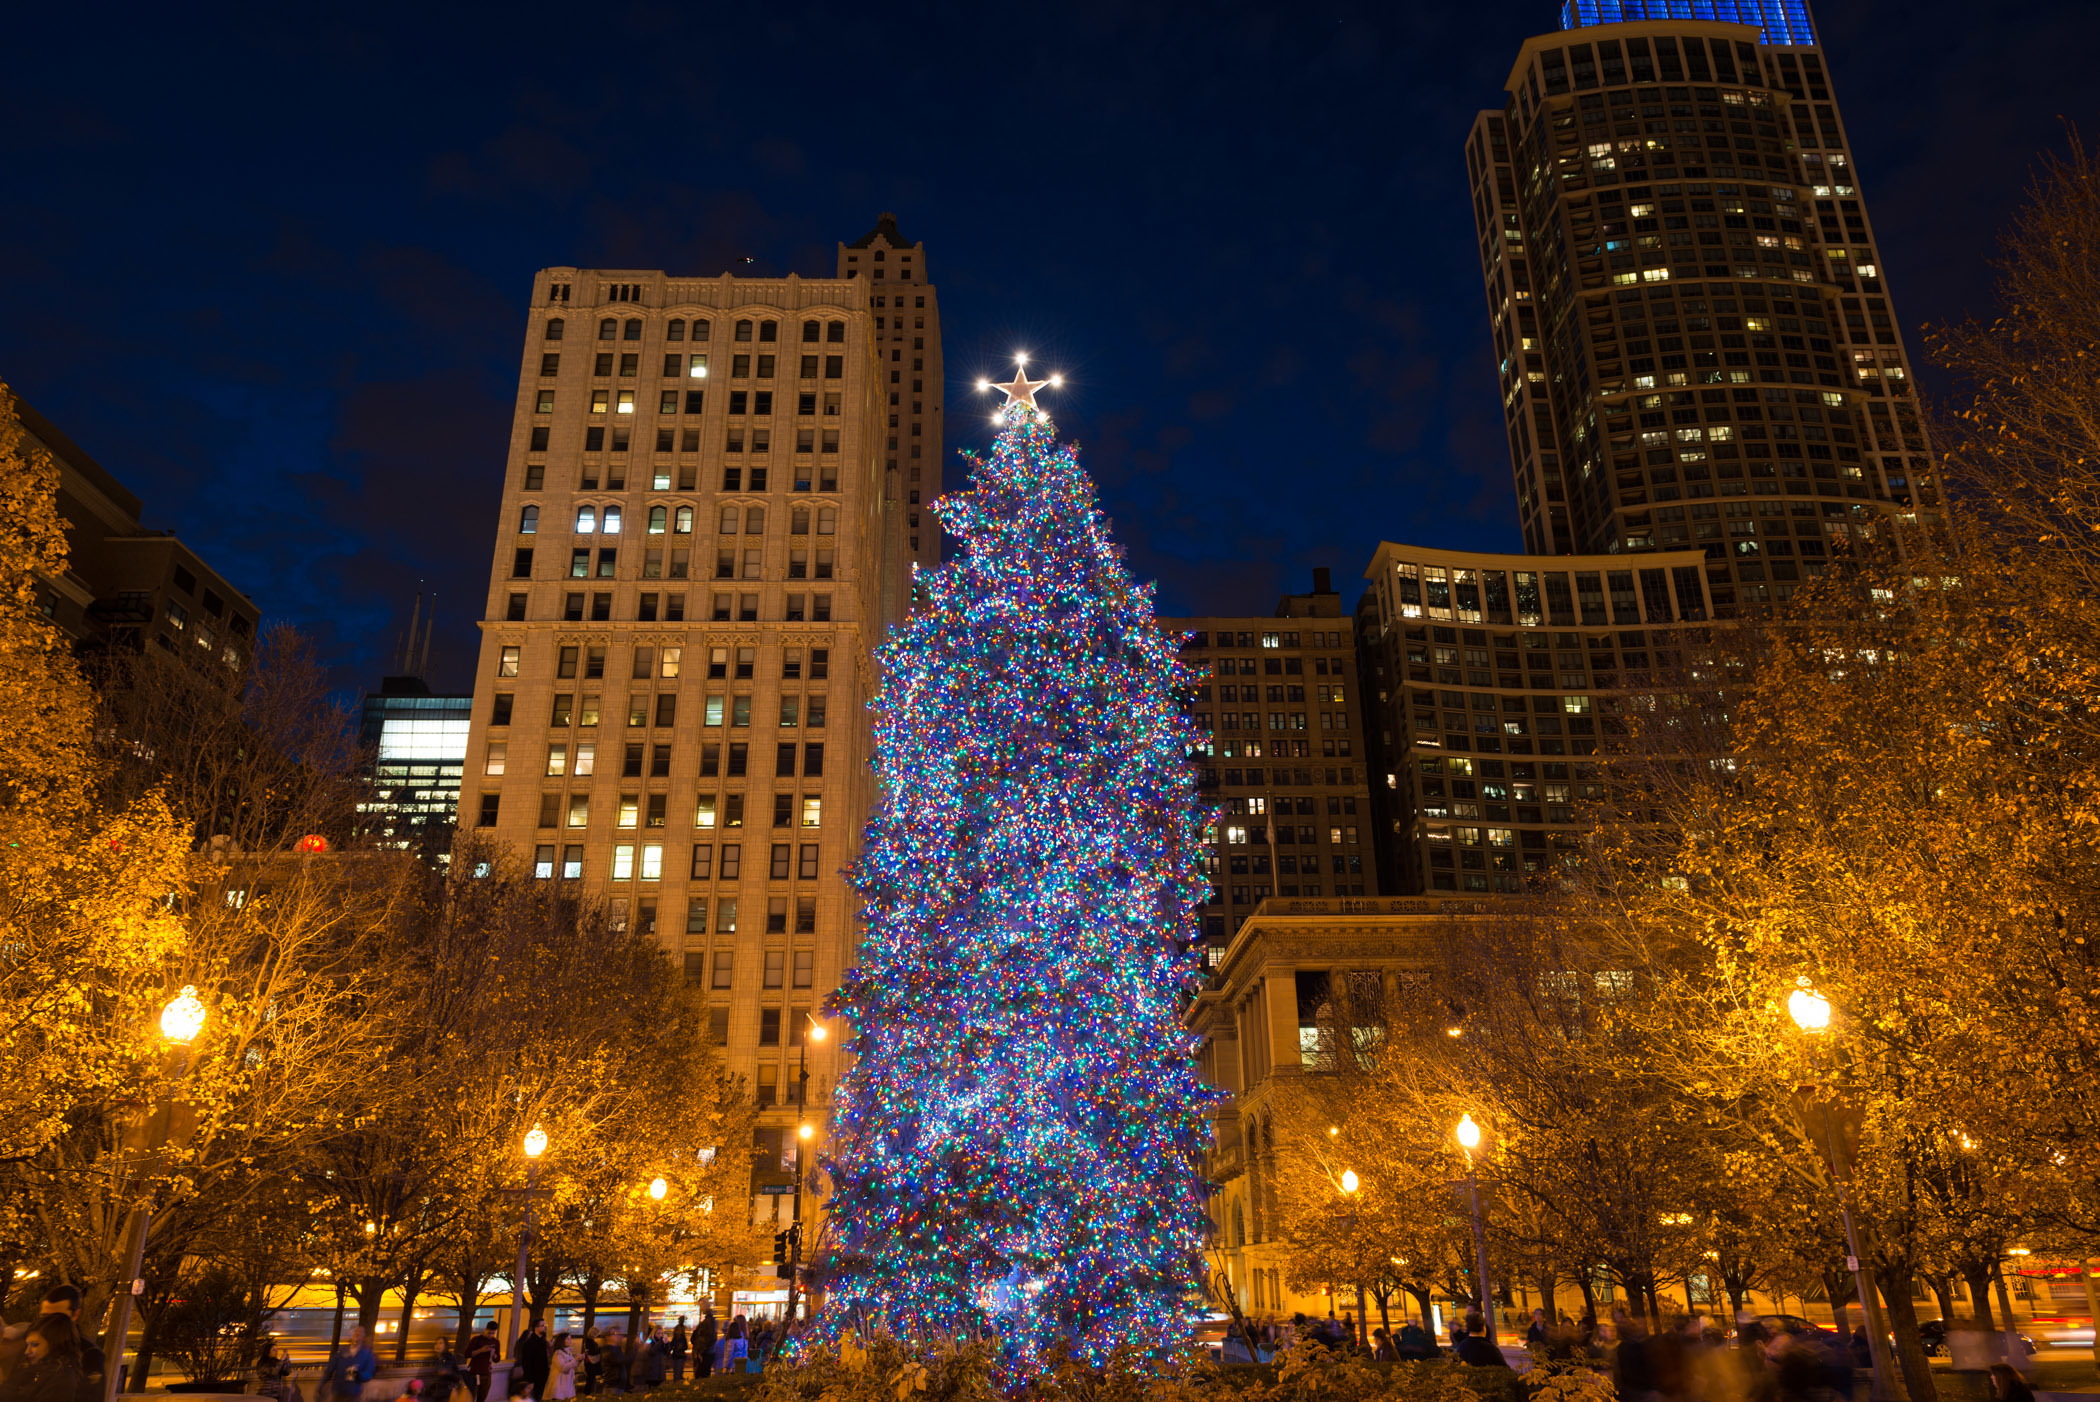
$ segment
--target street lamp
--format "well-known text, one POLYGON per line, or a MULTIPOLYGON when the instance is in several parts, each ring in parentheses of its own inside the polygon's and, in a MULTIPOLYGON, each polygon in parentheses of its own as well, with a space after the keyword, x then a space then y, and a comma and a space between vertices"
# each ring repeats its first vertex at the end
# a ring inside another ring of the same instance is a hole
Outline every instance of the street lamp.
MULTIPOLYGON (((143 1253, 150 1227, 151 1205, 143 1197, 133 1212, 128 1234, 126 1281, 113 1303, 108 1330, 104 1339, 105 1373, 103 1389, 106 1402, 114 1402, 122 1372, 122 1355, 129 1331, 134 1298, 143 1293, 143 1253)), ((193 985, 186 985, 162 1009, 158 1025, 171 1057, 172 1079, 180 1079, 189 1069, 189 1048, 205 1026, 207 1010, 193 985)), ((149 1146, 156 1162, 174 1135, 176 1107, 172 1102, 149 1115, 149 1124, 142 1126, 137 1147, 149 1146)))
MULTIPOLYGON (((1339 1181, 1341 1191, 1350 1202, 1350 1210, 1346 1218, 1346 1230, 1354 1234, 1357 1220, 1356 1206, 1361 1186, 1361 1180, 1354 1170, 1345 1168, 1339 1181)), ((1367 1297, 1361 1271, 1356 1282, 1358 1319, 1358 1342, 1368 1350, 1367 1297)))
POLYGON ((527 1298, 527 1278, 529 1271, 529 1254, 534 1236, 534 1200, 538 1163, 549 1144, 549 1137, 541 1125, 536 1122, 522 1139, 521 1148, 527 1160, 526 1181, 523 1191, 524 1203, 523 1220, 514 1279, 514 1311, 522 1334, 526 1326, 527 1298))
POLYGON ((828 1029, 813 1016, 807 1020, 806 1032, 798 1047, 797 1108, 803 1118, 798 1121, 795 1162, 795 1184, 789 1240, 789 1291, 782 1329, 776 1339, 775 1352, 785 1343, 788 1326, 794 1322, 799 1305, 799 1289, 802 1242, 801 1220, 804 1188, 806 1147, 815 1135, 815 1126, 807 1120, 807 1046, 810 1041, 822 1043, 828 1039, 828 1029))
POLYGON ((648 1187, 648 1194, 654 1200, 660 1202, 666 1197, 668 1190, 667 1181, 660 1175, 653 1178, 648 1187))
POLYGON ((1483 1139, 1481 1129, 1468 1112, 1463 1114, 1453 1133, 1465 1156, 1475 1256, 1475 1272, 1487 1342, 1498 1347, 1494 1307, 1488 1275, 1484 1217, 1477 1179, 1475 1152, 1483 1139))
MULTIPOLYGON (((1889 1398, 1896 1374, 1880 1310, 1879 1298, 1862 1257, 1850 1204, 1849 1166, 1838 1127, 1832 1120, 1843 1108, 1818 1097, 1819 1086, 1812 1083, 1796 1090, 1795 1103, 1804 1127, 1830 1162, 1848 1248, 1847 1268, 1853 1273, 1867 1332, 1874 1375, 1875 1396, 1889 1398)), ((1788 996, 1788 1014, 1802 1032, 1815 1039, 1832 1028, 1831 1003, 1804 976, 1788 996)))

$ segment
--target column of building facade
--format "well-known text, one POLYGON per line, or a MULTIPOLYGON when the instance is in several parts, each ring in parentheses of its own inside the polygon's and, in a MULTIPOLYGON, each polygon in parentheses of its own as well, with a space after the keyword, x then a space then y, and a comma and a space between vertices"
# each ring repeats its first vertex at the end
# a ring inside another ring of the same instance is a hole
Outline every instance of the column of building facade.
MULTIPOLYGON (((554 268, 535 279, 477 673, 461 824, 506 846, 541 879, 573 883, 607 902, 612 918, 656 937, 710 1000, 714 1036, 762 1108, 760 1183, 785 1181, 792 1167, 797 1076, 806 1054, 813 1100, 829 1093, 836 1042, 808 1043, 809 1021, 852 957, 858 900, 845 879, 871 798, 870 650, 907 601, 910 556, 903 504, 887 489, 889 357, 875 326, 868 278, 680 278, 661 273, 554 268)), ((939 438, 921 435, 927 462, 939 464, 939 438)), ((913 296, 930 297, 920 252, 913 296)), ((766 1195, 755 1209, 771 1213, 786 1195, 766 1195)))
MULTIPOLYGON (((1702 549, 1716 606, 1725 612, 1781 601, 1847 543, 1935 513, 1940 502, 1904 353, 1825 69, 1804 15, 1770 14, 1767 27, 1679 19, 1583 25, 1589 6, 1569 8, 1575 31, 1528 40, 1511 72, 1504 109, 1480 114, 1465 148, 1526 548, 1551 553, 1702 549)), ((1643 5, 1618 4, 1611 15, 1643 15, 1643 5)))

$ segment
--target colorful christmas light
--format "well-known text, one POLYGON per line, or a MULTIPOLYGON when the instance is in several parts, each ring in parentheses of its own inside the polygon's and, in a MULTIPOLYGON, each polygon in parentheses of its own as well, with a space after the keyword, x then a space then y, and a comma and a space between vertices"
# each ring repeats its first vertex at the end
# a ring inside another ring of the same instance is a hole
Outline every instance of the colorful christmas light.
POLYGON ((1177 1008, 1201 975, 1198 937, 1207 823, 1187 757, 1205 739, 1182 714, 1176 692, 1193 681, 1155 620, 1151 591, 1130 579, 1080 464, 1028 398, 1008 392, 991 458, 973 462, 971 490, 933 505, 960 548, 950 563, 915 578, 915 611, 879 653, 884 681, 874 709, 879 800, 855 875, 866 902, 867 939, 836 1000, 855 1058, 835 1097, 829 1210, 835 1242, 818 1338, 880 1328, 906 1338, 996 1335, 1009 1385, 1024 1381, 1055 1340, 1096 1361, 1122 1342, 1161 1348, 1187 1338, 1201 1294, 1209 1105, 1177 1008))

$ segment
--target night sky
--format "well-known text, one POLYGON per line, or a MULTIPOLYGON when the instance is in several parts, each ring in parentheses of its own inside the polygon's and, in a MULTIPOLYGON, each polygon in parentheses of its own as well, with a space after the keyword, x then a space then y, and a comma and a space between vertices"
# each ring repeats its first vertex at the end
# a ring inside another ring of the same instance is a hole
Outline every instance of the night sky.
MULTIPOLYGON (((830 276, 836 240, 858 238, 886 208, 926 248, 944 319, 951 450, 989 436, 971 384, 1019 347, 1068 378, 1054 412, 1081 449, 1137 570, 1159 580, 1166 612, 1262 613, 1328 563, 1351 603, 1377 540, 1519 549, 1460 145, 1476 110, 1495 105, 1520 41, 1553 26, 1555 3, 983 6, 606 3, 566 6, 278 6, 250 11, 37 6, 10 16, 0 129, 11 208, 1 227, 0 374, 146 500, 148 524, 174 528, 273 618, 311 632, 346 689, 377 684, 419 582, 439 595, 433 683, 464 690, 471 675, 532 272, 550 265, 830 276)), ((1821 0, 1817 15, 1904 328, 1990 310, 1990 256, 2039 151, 2063 144, 2063 119, 2095 128, 2100 3, 1821 0)))

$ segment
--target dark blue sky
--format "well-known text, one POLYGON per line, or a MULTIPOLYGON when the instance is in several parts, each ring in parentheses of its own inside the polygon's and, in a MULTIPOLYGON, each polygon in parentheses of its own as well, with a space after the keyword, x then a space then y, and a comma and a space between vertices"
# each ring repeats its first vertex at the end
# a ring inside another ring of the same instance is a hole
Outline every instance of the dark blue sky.
MULTIPOLYGON (((1428 4, 702 5, 608 1, 579 5, 79 9, 46 5, 12 16, 0 131, 12 206, 0 229, 9 293, 0 307, 0 374, 146 499, 149 523, 175 527, 264 609, 313 633, 347 687, 376 682, 419 580, 440 594, 435 682, 463 686, 471 671, 531 272, 557 263, 715 273, 748 253, 755 273, 829 274, 835 239, 857 237, 887 208, 927 251, 943 302, 953 448, 982 438, 968 384, 1018 345, 1070 378, 1057 419, 1078 440, 1134 562, 1173 612, 1260 612, 1327 563, 1348 593, 1380 537, 1479 548, 1518 548, 1460 149, 1475 110, 1495 104, 1520 40, 1553 25, 1553 2, 1428 4)), ((2100 4, 1822 0, 1818 15, 1905 328, 1989 309, 1988 257, 2037 152, 2062 140, 2061 117, 2091 128, 2100 87, 2100 4)))

